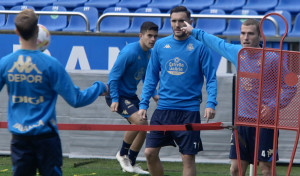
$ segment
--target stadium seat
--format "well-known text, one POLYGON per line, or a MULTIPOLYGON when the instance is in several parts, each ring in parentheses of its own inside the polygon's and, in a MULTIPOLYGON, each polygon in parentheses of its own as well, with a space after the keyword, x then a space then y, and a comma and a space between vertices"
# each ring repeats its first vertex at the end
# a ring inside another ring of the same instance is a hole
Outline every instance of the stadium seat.
MULTIPOLYGON (((7 20, 5 24, 5 25, 2 26, 1 25, 0 30, 14 30, 15 28, 14 19, 15 21, 16 14, 9 14, 7 18, 7 20)), ((10 9, 11 10, 17 11, 21 11, 25 9, 31 9, 35 10, 34 7, 30 6, 26 6, 23 5, 19 6, 15 6, 10 9)))
MULTIPOLYGON (((240 31, 241 25, 246 19, 246 18, 244 19, 230 19, 228 23, 228 25, 226 31, 223 32, 223 35, 240 35, 240 31)), ((231 13, 233 15, 246 15, 244 16, 251 15, 257 15, 258 13, 256 11, 252 10, 244 10, 238 9, 240 10, 236 10, 231 13)))
POLYGON ((86 5, 84 6, 90 6, 95 7, 99 9, 106 9, 106 8, 115 6, 119 1, 120 0, 90 0, 84 4, 86 5))
MULTIPOLYGON (((158 25, 159 30, 161 27, 161 18, 157 17, 133 17, 132 19, 132 23, 129 29, 124 32, 129 33, 139 33, 140 31, 140 26, 146 21, 151 21, 158 25)), ((136 10, 135 13, 160 13, 160 10, 156 8, 140 8, 136 10)))
POLYGON ((24 2, 23 5, 28 5, 32 6, 36 8, 40 8, 51 5, 58 0, 28 0, 24 2))
POLYGON ((279 0, 279 2, 277 6, 276 5, 275 10, 286 10, 292 13, 296 13, 300 12, 300 1, 298 0, 279 0))
POLYGON ((148 4, 148 7, 152 8, 156 8, 161 10, 162 11, 167 11, 171 9, 176 6, 180 5, 182 2, 182 0, 152 0, 152 2, 148 4))
MULTIPOLYGON (((172 34, 173 32, 171 25, 170 18, 165 18, 163 24, 162 28, 159 30, 159 34, 172 34)), ((189 9, 187 10, 189 10, 192 15, 193 13, 193 11, 189 9)), ((170 14, 170 11, 172 10, 170 10, 166 13, 170 14)), ((192 25, 193 27, 194 25, 194 20, 192 25)))
MULTIPOLYGON (((202 18, 198 18, 197 21, 195 28, 199 28, 207 32, 207 33, 214 34, 222 34, 223 30, 224 32, 226 28, 226 19, 220 19, 202 18)), ((205 9, 200 12, 200 14, 211 14, 209 15, 218 14, 225 14, 225 11, 220 9, 205 9)))
POLYGON ((182 5, 191 10, 195 12, 199 12, 204 9, 209 7, 210 6, 214 3, 214 0, 186 0, 180 5, 182 5))
POLYGON ((216 0, 216 2, 212 5, 209 7, 212 9, 221 9, 225 11, 231 12, 242 7, 245 4, 246 0, 216 0))
MULTIPOLYGON (((100 27, 100 31, 103 32, 110 32, 114 33, 123 32, 130 27, 130 17, 105 17, 101 22, 100 27)), ((127 8, 121 7, 111 7, 104 10, 103 14, 106 13, 112 12, 113 13, 129 13, 129 11, 127 8)))
MULTIPOLYGON (((265 36, 274 36, 276 34, 276 30, 275 26, 271 21, 267 20, 266 19, 263 23, 263 32, 265 36)), ((291 12, 286 11, 278 10, 274 11, 269 11, 265 13, 267 14, 273 12, 279 13, 280 14, 287 20, 288 24, 288 32, 290 32, 291 28, 292 21, 292 17, 290 13, 291 12)), ((270 17, 272 17, 276 20, 279 26, 279 34, 282 35, 285 33, 285 29, 286 29, 284 21, 279 16, 275 15, 274 15, 270 17)))
POLYGON ((140 8, 145 7, 152 1, 150 0, 121 0, 120 2, 115 5, 119 7, 124 7, 130 9, 136 9, 140 8))
MULTIPOLYGON (((98 11, 96 7, 90 7, 87 6, 83 7, 78 7, 73 10, 75 12, 81 12, 85 14, 88 19, 90 25, 90 29, 88 30, 92 31, 95 30, 98 18, 98 11)), ((69 21, 69 25, 65 28, 64 27, 63 31, 82 31, 82 32, 86 31, 86 23, 82 17, 78 16, 71 16, 69 21)))
POLYGON ((4 6, 5 7, 11 7, 15 6, 22 5, 24 1, 27 1, 25 0, 0 0, 0 5, 4 6))
POLYGON ((248 9, 257 11, 259 13, 264 13, 272 9, 274 9, 278 2, 278 0, 248 0, 246 5, 242 7, 244 8, 242 9, 248 9))
MULTIPOLYGON (((40 15, 38 21, 38 23, 43 25, 50 31, 60 31, 66 27, 67 25, 67 16, 65 15, 40 15)), ((67 11, 65 7, 61 6, 47 6, 41 9, 43 10, 40 11, 67 11)))
MULTIPOLYGON (((6 21, 6 15, 4 14, 0 14, 0 27, 4 25, 6 21)), ((4 6, 0 6, 0 10, 5 10, 4 6)))
POLYGON ((295 19, 292 31, 289 33, 288 32, 288 36, 295 36, 300 37, 300 13, 298 13, 295 18, 295 19))
POLYGON ((74 8, 84 5, 85 2, 87 2, 87 0, 57 0, 57 2, 55 2, 54 1, 53 6, 62 6, 68 8, 74 8))

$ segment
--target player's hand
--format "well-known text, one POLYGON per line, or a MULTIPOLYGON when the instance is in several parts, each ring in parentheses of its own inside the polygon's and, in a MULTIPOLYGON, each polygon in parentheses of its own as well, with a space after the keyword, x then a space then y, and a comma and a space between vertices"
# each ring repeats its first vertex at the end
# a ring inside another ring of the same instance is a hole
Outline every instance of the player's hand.
POLYGON ((153 98, 153 100, 157 103, 158 103, 159 97, 159 95, 155 95, 153 98))
POLYGON ((110 107, 112 112, 117 112, 119 103, 117 102, 113 102, 110 107))
POLYGON ((181 30, 187 34, 191 34, 193 29, 193 28, 188 22, 184 21, 184 22, 186 25, 186 27, 182 27, 181 30))
POLYGON ((207 108, 205 109, 204 118, 208 119, 206 121, 208 124, 209 119, 213 119, 215 116, 215 110, 211 108, 207 108))
POLYGON ((264 120, 271 120, 272 112, 272 110, 266 105, 262 105, 261 112, 261 119, 264 120))
POLYGON ((138 111, 138 115, 143 119, 146 120, 147 118, 146 114, 146 110, 145 109, 141 109, 138 111))
POLYGON ((108 85, 105 84, 106 88, 106 91, 101 94, 100 96, 105 96, 109 95, 109 89, 108 85))

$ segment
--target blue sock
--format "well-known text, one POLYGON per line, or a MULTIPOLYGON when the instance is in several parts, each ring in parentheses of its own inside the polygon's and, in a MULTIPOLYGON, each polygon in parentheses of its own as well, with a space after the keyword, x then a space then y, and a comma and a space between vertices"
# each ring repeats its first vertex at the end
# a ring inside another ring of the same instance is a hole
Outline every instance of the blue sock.
POLYGON ((124 141, 123 142, 120 152, 120 156, 128 155, 129 147, 130 149, 131 144, 129 144, 124 141))
POLYGON ((132 166, 134 166, 136 162, 136 159, 139 153, 140 152, 138 152, 131 150, 129 152, 129 158, 131 161, 132 166))

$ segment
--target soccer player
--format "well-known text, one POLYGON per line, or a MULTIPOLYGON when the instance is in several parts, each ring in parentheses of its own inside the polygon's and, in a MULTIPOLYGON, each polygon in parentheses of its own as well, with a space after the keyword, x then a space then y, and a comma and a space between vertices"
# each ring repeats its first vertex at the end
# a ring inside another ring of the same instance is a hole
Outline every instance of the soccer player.
MULTIPOLYGON (((224 40, 209 34, 200 29, 193 29, 193 27, 186 22, 187 26, 182 28, 183 31, 191 35, 202 42, 207 46, 218 53, 223 56, 231 62, 237 67, 238 53, 244 47, 250 47, 259 48, 261 36, 259 28, 259 21, 252 19, 247 19, 241 26, 240 41, 241 45, 230 44, 225 42, 224 40)), ((265 60, 263 95, 265 95, 262 100, 261 119, 271 119, 275 114, 276 86, 278 74, 278 60, 267 57, 265 60)), ((254 79, 247 78, 241 81, 242 85, 239 94, 244 97, 239 106, 239 111, 244 113, 239 113, 239 117, 243 115, 244 118, 251 118, 256 117, 256 113, 258 97, 258 90, 254 79)), ((260 131, 259 152, 258 161, 259 159, 259 166, 263 175, 267 176, 271 175, 273 151, 273 140, 274 130, 262 128, 260 131)), ((245 175, 248 165, 254 162, 254 154, 256 129, 254 127, 238 126, 238 132, 245 143, 244 145, 240 144, 242 174, 245 175)), ((279 108, 284 108, 288 104, 295 94, 296 90, 295 86, 288 86, 283 83, 281 95, 282 100, 279 108)), ((230 153, 229 157, 232 161, 230 171, 232 176, 238 176, 238 165, 235 142, 233 132, 231 143, 230 153)), ((249 58, 244 58, 243 61, 248 62, 249 66, 248 68, 241 68, 246 72, 259 72, 261 63, 259 62, 260 56, 253 54, 254 58, 253 59, 249 53, 249 58)), ((282 74, 286 74, 289 72, 284 63, 282 74)), ((278 152, 276 152, 277 159, 278 161, 278 152)), ((286 57, 283 62, 287 62, 286 57)), ((272 55, 277 56, 274 52, 272 55)), ((243 55, 247 55, 247 53, 243 53, 243 55)))
MULTIPOLYGON (((157 39, 158 33, 158 26, 152 22, 144 22, 140 27, 139 41, 129 44, 122 49, 109 75, 108 85, 110 89, 110 95, 106 97, 106 101, 112 112, 117 112, 127 120, 130 124, 137 125, 147 125, 148 123, 146 119, 142 119, 137 113, 139 109, 139 103, 140 101, 136 94, 138 83, 139 85, 140 80, 144 80, 146 69, 148 64, 152 49, 157 39)), ((148 172, 143 170, 136 162, 136 159, 140 150, 143 145, 145 140, 146 132, 140 131, 126 131, 124 135, 123 141, 121 149, 117 154, 116 157, 124 171, 133 172, 140 174, 148 174, 148 172)), ((158 101, 158 95, 153 94, 154 101, 158 101)))
POLYGON ((57 125, 55 107, 58 94, 62 96, 72 107, 81 107, 90 104, 101 94, 105 95, 108 89, 104 83, 100 82, 96 82, 90 87, 84 90, 81 90, 73 84, 72 80, 58 60, 37 50, 38 23, 38 16, 30 9, 26 9, 19 13, 15 18, 16 34, 20 37, 21 49, 4 57, 0 61, 0 91, 6 83, 9 97, 8 110, 8 130, 12 133, 11 148, 11 155, 13 167, 13 176, 29 176, 36 175, 37 169, 42 176, 62 176, 62 150, 57 125))
MULTIPOLYGON (((153 49, 146 73, 145 82, 142 91, 139 114, 145 119, 147 110, 149 106, 149 100, 156 88, 159 80, 159 87, 158 91, 159 99, 157 107, 150 121, 150 125, 169 125, 193 123, 201 123, 200 114, 200 104, 202 100, 202 89, 204 82, 204 75, 206 79, 206 88, 208 95, 204 117, 208 120, 214 118, 215 112, 217 90, 216 71, 210 54, 206 47, 194 38, 181 31, 181 28, 185 26, 184 21, 191 23, 190 13, 185 6, 179 6, 172 9, 170 13, 171 19, 171 25, 173 34, 157 41, 153 49)), ((202 144, 200 136, 200 131, 151 131, 146 138, 146 146, 145 153, 150 174, 154 176, 164 176, 163 166, 160 160, 159 155, 161 147, 168 146, 179 146, 179 151, 181 155, 183 163, 183 176, 196 176, 196 171, 195 156, 198 152, 203 150, 202 144)))

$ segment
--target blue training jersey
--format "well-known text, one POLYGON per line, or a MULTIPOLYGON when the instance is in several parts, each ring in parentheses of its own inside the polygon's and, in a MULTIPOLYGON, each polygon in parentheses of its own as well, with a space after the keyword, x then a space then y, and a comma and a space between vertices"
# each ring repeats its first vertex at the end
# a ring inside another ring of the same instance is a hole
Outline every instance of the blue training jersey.
POLYGON ((67 103, 74 107, 81 107, 89 104, 96 100, 99 95, 106 91, 106 86, 101 82, 96 82, 90 87, 84 90, 80 90, 79 87, 75 86, 68 74, 58 60, 37 50, 25 50, 21 49, 4 57, 0 61, 0 91, 6 83, 9 97, 7 118, 8 124, 8 128, 13 134, 26 135, 36 135, 53 132, 59 133, 58 132, 56 121, 56 113, 55 108, 58 94, 62 96, 67 103))
POLYGON ((174 39, 173 34, 157 41, 153 49, 147 69, 146 76, 141 96, 140 109, 148 109, 149 105, 149 100, 159 81, 159 88, 158 92, 159 98, 157 109, 167 110, 165 109, 194 111, 199 111, 202 98, 202 87, 204 83, 204 75, 206 79, 206 90, 208 94, 208 98, 206 107, 209 107, 214 109, 217 104, 216 98, 217 94, 217 89, 216 72, 211 55, 201 42, 192 37, 190 37, 184 40, 178 40, 174 39))
POLYGON ((109 74, 109 79, 107 84, 109 85, 110 95, 112 99, 112 102, 119 102, 119 95, 127 97, 135 97, 136 95, 137 87, 140 81, 145 79, 145 75, 146 69, 150 58, 151 50, 145 51, 141 48, 139 41, 126 45, 122 50, 121 50, 113 67, 109 74))
MULTIPOLYGON (((277 90, 278 69, 279 58, 278 53, 271 52, 265 52, 264 75, 264 81, 262 89, 262 105, 268 106, 272 111, 273 117, 275 114, 277 90)), ((241 116, 251 118, 256 118, 257 114, 259 93, 259 84, 258 79, 246 78, 242 78, 240 81, 240 88, 238 94, 240 100, 238 106, 238 115, 241 116)), ((192 36, 201 41, 206 46, 207 46, 227 59, 237 67, 238 58, 240 50, 242 49, 242 45, 231 44, 222 39, 215 36, 207 33, 200 29, 192 29, 192 36)), ((261 52, 257 52, 257 54, 250 54, 245 50, 240 53, 241 63, 241 68, 239 68, 240 71, 248 73, 259 73, 261 69, 261 52)), ((280 106, 278 107, 282 108, 286 107, 290 102, 294 96, 297 90, 295 86, 289 86, 282 81, 281 87, 280 106)), ((290 72, 287 66, 288 58, 284 56, 283 61, 283 68, 282 73, 283 77, 290 72)))

